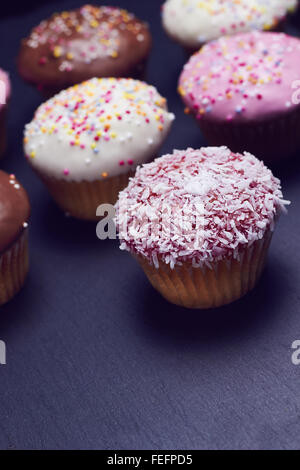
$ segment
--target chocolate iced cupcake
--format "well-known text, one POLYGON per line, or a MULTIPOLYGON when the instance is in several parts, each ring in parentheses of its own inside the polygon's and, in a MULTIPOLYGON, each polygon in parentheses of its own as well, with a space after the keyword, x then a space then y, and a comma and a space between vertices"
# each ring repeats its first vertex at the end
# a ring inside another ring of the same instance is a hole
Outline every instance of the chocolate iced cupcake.
POLYGON ((28 233, 28 221, 30 213, 30 206, 27 194, 14 175, 9 175, 0 170, 0 273, 0 305, 4 304, 14 297, 23 285, 29 268, 28 249, 28 243, 27 239, 28 233))
POLYGON ((152 42, 148 26, 126 10, 110 7, 99 7, 86 5, 77 10, 55 14, 49 19, 42 22, 32 30, 28 38, 23 39, 18 59, 18 69, 24 80, 40 88, 44 94, 50 96, 63 89, 94 77, 128 77, 139 78, 143 77, 152 42))

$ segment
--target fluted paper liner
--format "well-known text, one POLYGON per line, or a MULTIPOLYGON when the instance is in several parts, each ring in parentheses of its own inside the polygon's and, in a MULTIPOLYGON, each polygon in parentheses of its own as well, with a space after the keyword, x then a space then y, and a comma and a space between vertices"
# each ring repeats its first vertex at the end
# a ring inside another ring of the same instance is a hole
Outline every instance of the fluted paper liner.
POLYGON ((159 291, 168 301, 174 304, 188 308, 201 309, 207 309, 219 307, 233 302, 244 296, 254 288, 260 277, 266 262, 268 250, 273 234, 270 230, 263 239, 255 242, 249 247, 243 248, 240 252, 240 260, 232 258, 216 262, 212 269, 205 267, 193 267, 191 262, 186 262, 181 266, 176 266, 173 270, 165 263, 159 260, 159 268, 157 269, 144 257, 138 255, 137 258, 153 287, 159 291))
POLYGON ((102 180, 90 181, 79 181, 81 182, 69 181, 48 177, 39 173, 38 174, 48 189, 53 198, 61 209, 73 217, 81 219, 94 221, 100 219, 96 215, 97 207, 102 204, 110 204, 114 205, 117 201, 119 192, 125 188, 128 184, 130 177, 134 175, 134 171, 129 173, 107 178, 102 180))
POLYGON ((23 233, 17 241, 6 251, 0 256, 0 306, 6 303, 10 300, 20 291, 25 281, 29 268, 28 241, 28 231, 26 228, 23 233))

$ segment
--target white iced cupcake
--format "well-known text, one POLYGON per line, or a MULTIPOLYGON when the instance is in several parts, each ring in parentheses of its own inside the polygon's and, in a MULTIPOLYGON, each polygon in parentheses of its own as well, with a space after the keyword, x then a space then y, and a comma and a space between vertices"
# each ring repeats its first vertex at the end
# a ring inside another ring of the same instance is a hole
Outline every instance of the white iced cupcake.
POLYGON ((96 208, 103 203, 115 204, 119 191, 128 185, 128 179, 134 172, 137 165, 147 162, 155 156, 166 138, 175 116, 167 111, 166 101, 154 87, 133 79, 95 78, 63 91, 39 107, 32 122, 25 127, 25 153, 31 166, 39 175, 60 207, 74 217, 91 220, 96 218, 96 208))
POLYGON ((295 10, 297 6, 297 0, 241 0, 237 1, 233 0, 209 0, 205 1, 193 0, 167 0, 163 7, 163 24, 169 36, 189 50, 194 52, 198 49, 205 43, 225 35, 229 35, 254 30, 272 30, 277 28, 279 24, 283 21, 289 12, 295 10))

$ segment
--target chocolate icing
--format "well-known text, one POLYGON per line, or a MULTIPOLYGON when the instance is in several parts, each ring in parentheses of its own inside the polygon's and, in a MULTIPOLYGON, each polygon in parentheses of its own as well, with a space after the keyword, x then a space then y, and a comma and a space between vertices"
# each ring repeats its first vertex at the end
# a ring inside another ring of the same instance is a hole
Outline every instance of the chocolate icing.
POLYGON ((24 189, 16 179, 14 175, 10 175, 0 170, 0 253, 1 253, 8 249, 18 238, 26 227, 30 212, 30 203, 26 192, 24 189))
POLYGON ((86 5, 77 10, 56 14, 33 29, 29 37, 23 40, 18 59, 18 66, 20 74, 26 81, 46 89, 62 89, 94 77, 124 77, 135 76, 140 68, 142 69, 151 49, 151 35, 147 25, 125 10, 109 7, 97 7, 86 5))

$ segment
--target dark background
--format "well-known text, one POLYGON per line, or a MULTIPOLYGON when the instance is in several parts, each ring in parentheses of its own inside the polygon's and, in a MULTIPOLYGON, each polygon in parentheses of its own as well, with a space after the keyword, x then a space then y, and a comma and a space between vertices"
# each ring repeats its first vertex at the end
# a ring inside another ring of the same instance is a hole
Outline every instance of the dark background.
MULTIPOLYGON (((16 174, 29 192, 32 208, 30 235, 31 271, 25 287, 17 297, 0 311, 0 338, 7 343, 7 366, 0 366, 0 448, 35 449, 273 449, 295 449, 300 447, 300 368, 291 363, 291 343, 300 337, 300 285, 299 250, 300 166, 297 160, 287 163, 276 172, 282 178, 285 197, 294 201, 288 216, 281 219, 270 253, 269 264, 256 290, 239 302, 216 311, 189 311, 170 305, 154 291, 133 259, 119 250, 116 241, 101 242, 96 238, 95 225, 67 219, 55 206, 42 185, 27 166, 22 151, 22 136, 24 124, 30 121, 41 99, 36 91, 23 83, 16 73, 15 60, 21 40, 33 26, 53 12, 79 5, 83 2, 62 1, 58 2, 25 2, 21 9, 14 1, 0 7, 0 66, 10 72, 13 88, 9 120, 9 149, 0 166, 16 174)), ((204 142, 193 120, 183 113, 183 107, 176 91, 177 80, 185 59, 180 47, 170 42, 163 32, 160 20, 161 1, 122 0, 106 0, 106 4, 126 7, 150 23, 154 38, 154 46, 147 80, 168 98, 170 110, 178 117, 162 152, 171 151, 175 148, 200 147, 204 142)), ((288 30, 296 35, 298 18, 296 16, 288 30)))

